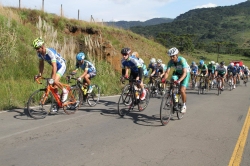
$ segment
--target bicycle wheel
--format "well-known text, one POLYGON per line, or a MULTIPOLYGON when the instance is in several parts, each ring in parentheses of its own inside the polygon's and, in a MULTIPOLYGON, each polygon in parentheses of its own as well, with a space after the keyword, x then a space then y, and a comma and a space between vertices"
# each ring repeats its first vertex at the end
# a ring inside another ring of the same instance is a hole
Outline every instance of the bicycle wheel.
POLYGON ((171 116, 171 112, 173 112, 173 102, 171 96, 169 92, 166 92, 162 99, 160 109, 160 118, 162 125, 164 125, 168 124, 169 120, 170 122, 171 116))
POLYGON ((87 101, 89 105, 89 106, 93 107, 99 102, 100 96, 100 89, 98 85, 94 84, 92 86, 93 89, 92 92, 87 95, 87 101))
POLYGON ((54 99, 50 93, 48 96, 45 96, 45 89, 38 89, 40 90, 36 90, 29 98, 27 105, 27 109, 29 116, 35 119, 42 119, 46 117, 50 111, 55 102, 54 99))
POLYGON ((125 114, 126 115, 133 109, 134 105, 132 102, 133 101, 133 97, 129 91, 127 94, 122 93, 118 101, 118 113, 122 118, 125 114), (125 98, 123 97, 126 96, 125 98))
POLYGON ((178 100, 178 110, 180 111, 177 111, 177 116, 179 120, 183 118, 184 114, 185 113, 181 113, 181 108, 183 105, 183 103, 181 95, 179 95, 178 100))
POLYGON ((221 81, 218 81, 217 86, 218 91, 218 95, 221 94, 221 81))
POLYGON ((139 100, 138 109, 140 111, 141 111, 145 110, 148 105, 150 99, 149 95, 150 97, 150 93, 148 89, 149 88, 145 88, 146 92, 146 95, 144 100, 139 100))
POLYGON ((69 104, 67 105, 63 108, 65 113, 69 115, 69 114, 73 114, 79 109, 80 103, 81 105, 83 95, 81 89, 77 86, 72 86, 70 92, 69 91, 68 102, 76 101, 75 102, 74 104, 69 104))
POLYGON ((200 81, 198 89, 198 93, 200 96, 201 93, 202 83, 200 81))

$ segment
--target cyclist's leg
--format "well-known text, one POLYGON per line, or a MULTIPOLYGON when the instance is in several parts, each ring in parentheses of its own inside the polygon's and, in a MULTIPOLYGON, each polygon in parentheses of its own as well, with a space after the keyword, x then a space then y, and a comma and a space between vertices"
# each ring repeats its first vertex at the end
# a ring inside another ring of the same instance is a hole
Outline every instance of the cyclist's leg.
POLYGON ((188 83, 190 78, 190 73, 188 72, 186 76, 182 82, 181 81, 181 86, 180 91, 183 103, 183 105, 181 109, 181 112, 184 113, 186 112, 186 88, 188 87, 188 83))

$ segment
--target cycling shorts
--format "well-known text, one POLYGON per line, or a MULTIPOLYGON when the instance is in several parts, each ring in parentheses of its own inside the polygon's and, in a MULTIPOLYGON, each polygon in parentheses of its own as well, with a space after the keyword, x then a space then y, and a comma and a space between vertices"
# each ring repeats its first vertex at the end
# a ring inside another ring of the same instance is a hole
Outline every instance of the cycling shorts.
POLYGON ((225 73, 223 74, 218 74, 218 76, 224 77, 225 73))
POLYGON ((208 70, 208 75, 213 74, 216 72, 213 70, 208 70))
POLYGON ((61 67, 58 71, 57 69, 56 75, 59 75, 61 78, 63 76, 66 70, 66 64, 65 63, 61 63, 61 67))
POLYGON ((91 79, 92 78, 96 76, 96 73, 97 72, 93 71, 88 73, 91 79))
MULTIPOLYGON (((187 72, 187 74, 185 78, 181 81, 180 85, 186 88, 187 88, 189 83, 190 77, 190 72, 187 72)), ((178 78, 182 77, 180 76, 182 75, 178 75, 178 78)))

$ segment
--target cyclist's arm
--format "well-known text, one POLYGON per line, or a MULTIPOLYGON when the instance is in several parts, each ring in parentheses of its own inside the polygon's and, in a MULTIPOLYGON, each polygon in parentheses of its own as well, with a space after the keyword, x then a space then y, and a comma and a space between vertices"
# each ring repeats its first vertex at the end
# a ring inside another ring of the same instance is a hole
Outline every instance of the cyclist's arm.
POLYGON ((39 60, 39 75, 42 76, 44 68, 44 60, 39 60))
POLYGON ((84 78, 86 74, 87 76, 88 72, 88 68, 85 68, 85 69, 82 75, 78 77, 80 78, 84 78))
POLYGON ((170 71, 170 67, 169 69, 168 67, 163 77, 163 78, 165 81, 168 77, 170 71))

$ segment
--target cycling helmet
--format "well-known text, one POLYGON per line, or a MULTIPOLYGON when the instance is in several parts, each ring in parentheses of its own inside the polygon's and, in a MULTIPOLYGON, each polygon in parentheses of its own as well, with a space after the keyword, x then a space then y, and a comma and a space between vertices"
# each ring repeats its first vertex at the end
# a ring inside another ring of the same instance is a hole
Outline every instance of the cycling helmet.
POLYGON ((196 63, 194 61, 190 64, 195 65, 196 63))
POLYGON ((239 63, 237 63, 236 66, 239 67, 239 63))
POLYGON ((172 48, 168 50, 168 55, 171 56, 177 55, 179 52, 177 48, 175 47, 172 48))
POLYGON ((133 52, 132 55, 133 55, 138 58, 139 58, 139 56, 138 52, 133 52))
POLYGON ((225 65, 225 62, 223 61, 219 63, 221 64, 219 65, 225 65))
POLYGON ((76 59, 79 61, 83 60, 85 58, 85 54, 82 52, 81 52, 77 54, 76 59))
POLYGON ((38 48, 41 47, 44 43, 43 39, 40 37, 38 38, 36 38, 33 42, 33 46, 34 48, 38 48))
POLYGON ((157 63, 162 63, 162 60, 161 59, 157 59, 157 63))
POLYGON ((200 60, 199 64, 202 65, 204 65, 204 61, 202 60, 200 60))
POLYGON ((151 64, 156 63, 156 59, 155 58, 151 58, 150 63, 153 63, 151 64))
POLYGON ((122 56, 123 55, 127 55, 130 54, 131 51, 130 48, 123 48, 121 51, 122 56))
POLYGON ((234 63, 230 63, 231 66, 234 66, 234 63))
POLYGON ((215 65, 215 62, 213 61, 210 62, 212 63, 210 64, 215 65))

